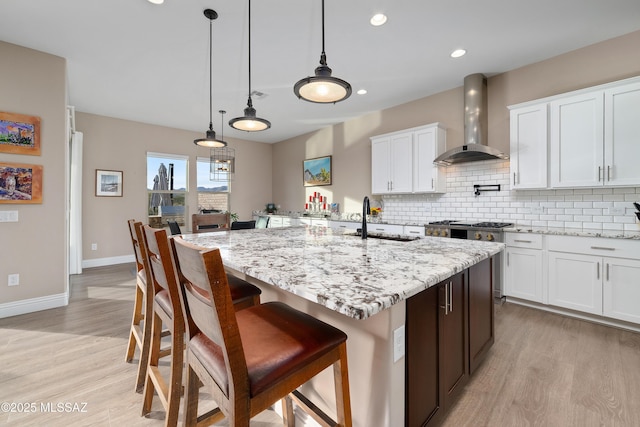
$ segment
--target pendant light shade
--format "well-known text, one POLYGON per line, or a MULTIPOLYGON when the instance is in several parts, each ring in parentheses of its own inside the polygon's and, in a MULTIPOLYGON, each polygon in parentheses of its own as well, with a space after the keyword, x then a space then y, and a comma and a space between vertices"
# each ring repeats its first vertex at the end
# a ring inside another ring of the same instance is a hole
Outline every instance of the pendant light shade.
POLYGON ((229 125, 234 128, 240 130, 250 132, 266 130, 270 128, 271 124, 268 120, 257 117, 255 108, 253 107, 251 95, 252 94, 251 87, 251 0, 248 0, 248 83, 249 90, 247 106, 244 110, 244 116, 235 118, 229 121, 229 125))
POLYGON ((209 128, 206 132, 206 137, 194 140, 195 145, 212 148, 219 147, 224 147, 228 144, 221 139, 218 139, 214 130, 213 131, 212 116, 212 68, 213 64, 212 57, 212 24, 214 19, 217 19, 218 15, 214 10, 208 9, 204 10, 205 17, 210 21, 209 54, 210 70, 209 77, 210 86, 209 97, 209 101, 210 119, 209 128))
POLYGON ((335 103, 346 99, 351 95, 352 91, 351 85, 347 82, 339 78, 331 76, 332 70, 327 66, 325 50, 324 21, 324 0, 322 0, 322 51, 320 59, 320 65, 315 70, 315 76, 303 78, 294 85, 294 92, 297 97, 310 102, 319 103, 335 103))

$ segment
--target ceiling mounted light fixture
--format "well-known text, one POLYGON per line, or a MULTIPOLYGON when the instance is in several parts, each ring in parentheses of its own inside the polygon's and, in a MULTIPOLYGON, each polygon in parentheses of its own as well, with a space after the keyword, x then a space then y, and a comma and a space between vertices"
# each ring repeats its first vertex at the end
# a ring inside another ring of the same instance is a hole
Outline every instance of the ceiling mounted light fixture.
POLYGON ((210 66, 209 69, 209 81, 210 85, 209 98, 209 107, 210 117, 209 130, 206 131, 206 137, 194 140, 194 144, 200 146, 213 148, 218 147, 223 147, 227 145, 227 143, 221 139, 216 138, 216 134, 213 129, 212 118, 212 68, 213 64, 212 57, 212 24, 214 19, 217 19, 218 15, 214 10, 206 9, 203 13, 210 22, 209 53, 210 66))
POLYGON ((270 128, 271 124, 268 120, 256 117, 256 111, 252 104, 251 75, 251 0, 249 0, 248 3, 248 83, 249 93, 248 97, 247 108, 244 109, 244 116, 235 118, 229 121, 230 126, 236 129, 249 132, 262 131, 270 128))
POLYGON ((450 57, 454 58, 458 58, 463 56, 466 54, 466 50, 464 49, 455 49, 450 55, 450 57))
POLYGON ((346 99, 351 95, 352 91, 351 85, 347 82, 336 77, 331 77, 332 71, 327 65, 325 52, 324 9, 324 0, 322 0, 322 51, 320 61, 320 65, 315 70, 315 76, 303 78, 296 83, 294 87, 294 92, 297 97, 310 102, 319 103, 335 103, 346 99))
POLYGON ((378 13, 373 16, 370 20, 370 24, 373 26, 379 26, 384 25, 387 21, 387 16, 381 13, 378 13))

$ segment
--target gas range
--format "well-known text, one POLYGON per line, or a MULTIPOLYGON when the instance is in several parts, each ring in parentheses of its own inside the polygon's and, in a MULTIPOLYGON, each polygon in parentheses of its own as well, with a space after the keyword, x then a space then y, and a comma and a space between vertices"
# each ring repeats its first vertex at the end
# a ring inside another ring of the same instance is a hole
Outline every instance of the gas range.
POLYGON ((425 227, 426 236, 443 237, 447 237, 463 239, 482 240, 502 242, 503 238, 501 229, 513 225, 512 223, 483 221, 485 222, 475 222, 456 220, 442 220, 429 223, 425 227))

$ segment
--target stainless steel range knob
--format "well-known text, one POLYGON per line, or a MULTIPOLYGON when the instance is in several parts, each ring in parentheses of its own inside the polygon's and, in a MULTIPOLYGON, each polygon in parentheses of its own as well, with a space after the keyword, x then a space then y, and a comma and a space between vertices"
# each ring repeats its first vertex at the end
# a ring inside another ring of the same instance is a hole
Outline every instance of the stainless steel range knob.
POLYGON ((480 232, 476 232, 474 237, 475 237, 476 240, 480 240, 482 237, 481 233, 480 232))
POLYGON ((486 240, 493 241, 494 239, 494 235, 492 233, 488 233, 486 237, 488 239, 486 240))
POLYGON ((442 230, 440 234, 441 236, 442 237, 446 237, 448 234, 447 230, 442 230))
POLYGON ((433 230, 431 229, 427 229, 426 231, 426 235, 429 236, 431 236, 433 234, 433 230))

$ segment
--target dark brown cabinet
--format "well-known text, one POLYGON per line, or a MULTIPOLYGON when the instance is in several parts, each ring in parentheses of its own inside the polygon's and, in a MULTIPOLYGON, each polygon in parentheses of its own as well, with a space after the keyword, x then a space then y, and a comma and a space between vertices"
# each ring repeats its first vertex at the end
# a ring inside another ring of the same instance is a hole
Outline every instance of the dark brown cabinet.
POLYGON ((406 333, 407 345, 406 378, 407 396, 413 397, 407 400, 406 419, 406 426, 421 426, 440 418, 455 396, 462 388, 468 379, 468 356, 466 282, 465 273, 460 273, 443 282, 407 300, 407 316, 406 333))
POLYGON ((492 260, 486 260, 408 299, 406 305, 406 325, 405 426, 418 427, 437 424, 441 420, 452 403, 493 343, 493 303, 492 260))

